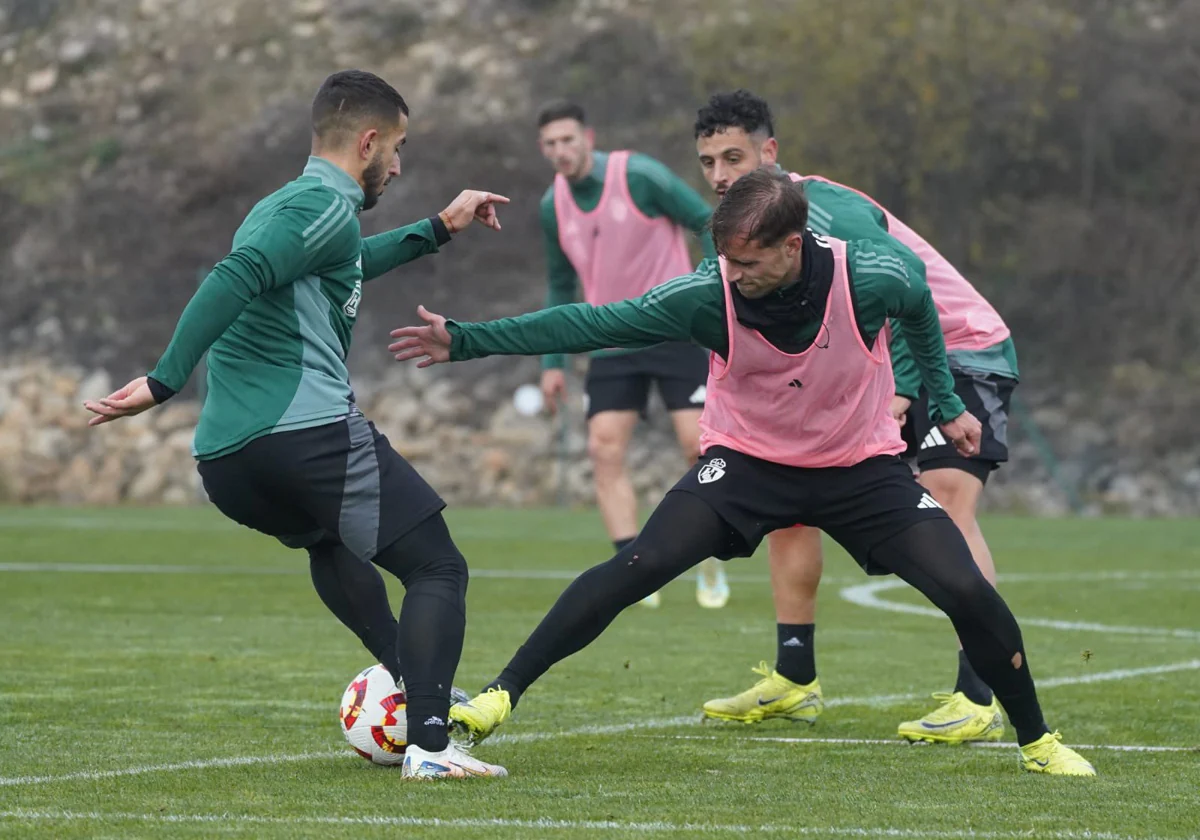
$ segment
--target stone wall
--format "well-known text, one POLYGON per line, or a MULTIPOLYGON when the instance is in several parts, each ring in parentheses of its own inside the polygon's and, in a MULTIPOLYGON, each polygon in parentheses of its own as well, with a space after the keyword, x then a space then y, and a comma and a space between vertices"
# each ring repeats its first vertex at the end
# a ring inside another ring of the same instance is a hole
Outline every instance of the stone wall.
MULTIPOLYGON (((25 504, 191 504, 204 499, 189 450, 200 404, 181 398, 137 417, 89 428, 82 400, 108 394, 116 386, 107 372, 55 366, 37 360, 0 365, 0 501, 25 504)), ((521 417, 507 399, 486 398, 497 389, 457 380, 433 371, 395 367, 382 379, 358 388, 359 405, 391 442, 452 504, 513 506, 591 503, 593 497, 582 414, 576 401, 564 419, 521 417)), ((683 471, 683 461, 665 424, 659 423, 640 433, 631 456, 636 490, 647 504, 653 504, 683 471)))
MULTIPOLYGON (((372 421, 450 503, 475 506, 535 506, 594 504, 578 376, 571 383, 572 400, 565 418, 522 417, 509 399, 516 385, 530 378, 532 369, 508 365, 472 379, 452 376, 446 367, 423 370, 393 364, 381 378, 360 377, 355 383, 359 404, 372 421)), ((182 397, 140 416, 89 429, 82 400, 110 393, 115 384, 108 373, 34 360, 0 360, 0 502, 27 504, 195 504, 204 498, 189 450, 200 404, 182 397)), ((983 503, 988 510, 1053 516, 1069 513, 1072 492, 1087 515, 1179 516, 1200 514, 1200 448, 1186 444, 1164 449, 1153 445, 1158 438, 1126 410, 1130 404, 1155 405, 1151 392, 1114 391, 1104 399, 1056 393, 1029 416, 1016 416, 1010 428, 1010 463, 991 478, 983 503), (1045 435, 1058 463, 1053 470, 1036 441, 1035 430, 1045 435)), ((681 475, 685 467, 661 404, 636 434, 629 461, 637 494, 645 505, 654 505, 681 475)), ((1025 401, 1038 406, 1038 395, 1022 385, 1025 401)))

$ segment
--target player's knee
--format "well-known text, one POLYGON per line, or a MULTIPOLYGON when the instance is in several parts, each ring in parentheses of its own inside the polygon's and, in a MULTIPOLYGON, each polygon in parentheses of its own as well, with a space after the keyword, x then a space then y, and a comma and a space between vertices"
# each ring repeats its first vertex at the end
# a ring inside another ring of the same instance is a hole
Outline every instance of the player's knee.
POLYGON ((619 469, 623 466, 625 455, 625 446, 621 438, 602 430, 593 429, 589 432, 587 448, 589 457, 596 468, 611 470, 619 469))
POLYGON ((937 469, 922 474, 921 482, 957 523, 973 521, 976 515, 977 504, 982 490, 982 483, 974 476, 964 471, 955 469, 937 469))

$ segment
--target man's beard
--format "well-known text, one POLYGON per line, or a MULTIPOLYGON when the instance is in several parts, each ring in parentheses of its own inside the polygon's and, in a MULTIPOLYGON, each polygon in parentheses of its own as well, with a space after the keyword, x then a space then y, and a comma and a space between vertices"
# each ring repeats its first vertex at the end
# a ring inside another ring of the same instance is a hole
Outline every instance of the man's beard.
POLYGON ((381 193, 390 179, 387 174, 387 163, 385 157, 381 154, 376 156, 363 172, 364 193, 363 210, 369 210, 377 204, 381 193))

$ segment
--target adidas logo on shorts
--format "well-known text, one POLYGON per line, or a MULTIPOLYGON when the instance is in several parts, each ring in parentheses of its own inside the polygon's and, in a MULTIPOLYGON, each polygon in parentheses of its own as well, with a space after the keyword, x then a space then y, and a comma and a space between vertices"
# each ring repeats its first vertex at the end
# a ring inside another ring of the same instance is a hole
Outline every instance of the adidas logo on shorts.
POLYGON ((924 493, 920 501, 917 505, 918 509, 942 509, 942 507, 929 493, 924 493))
POLYGON ((919 448, 922 450, 940 446, 946 445, 948 442, 940 430, 941 429, 934 427, 927 435, 922 442, 919 448))

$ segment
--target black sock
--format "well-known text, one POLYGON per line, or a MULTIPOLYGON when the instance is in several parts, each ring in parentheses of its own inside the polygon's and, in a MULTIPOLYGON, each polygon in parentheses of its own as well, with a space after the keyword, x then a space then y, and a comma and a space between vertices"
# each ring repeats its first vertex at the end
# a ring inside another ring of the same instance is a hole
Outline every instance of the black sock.
POLYGON ((397 650, 404 667, 405 690, 407 697, 407 739, 410 744, 432 752, 442 751, 448 744, 448 717, 451 683, 461 655, 465 625, 465 597, 468 580, 466 562, 454 544, 442 516, 438 514, 426 520, 396 542, 376 555, 375 563, 400 578, 406 590, 398 621, 397 650))
POLYGON ((815 624, 796 625, 790 624, 777 624, 777 654, 775 670, 782 676, 795 683, 807 684, 816 679, 815 660, 813 646, 815 624))
POLYGON ((993 694, 991 690, 975 672, 966 656, 965 651, 960 650, 958 654, 959 665, 955 691, 963 693, 970 701, 978 705, 987 706, 992 702, 993 694))
POLYGON ((619 552, 629 545, 633 543, 636 537, 624 538, 626 539, 613 540, 612 544, 617 552, 619 552))

